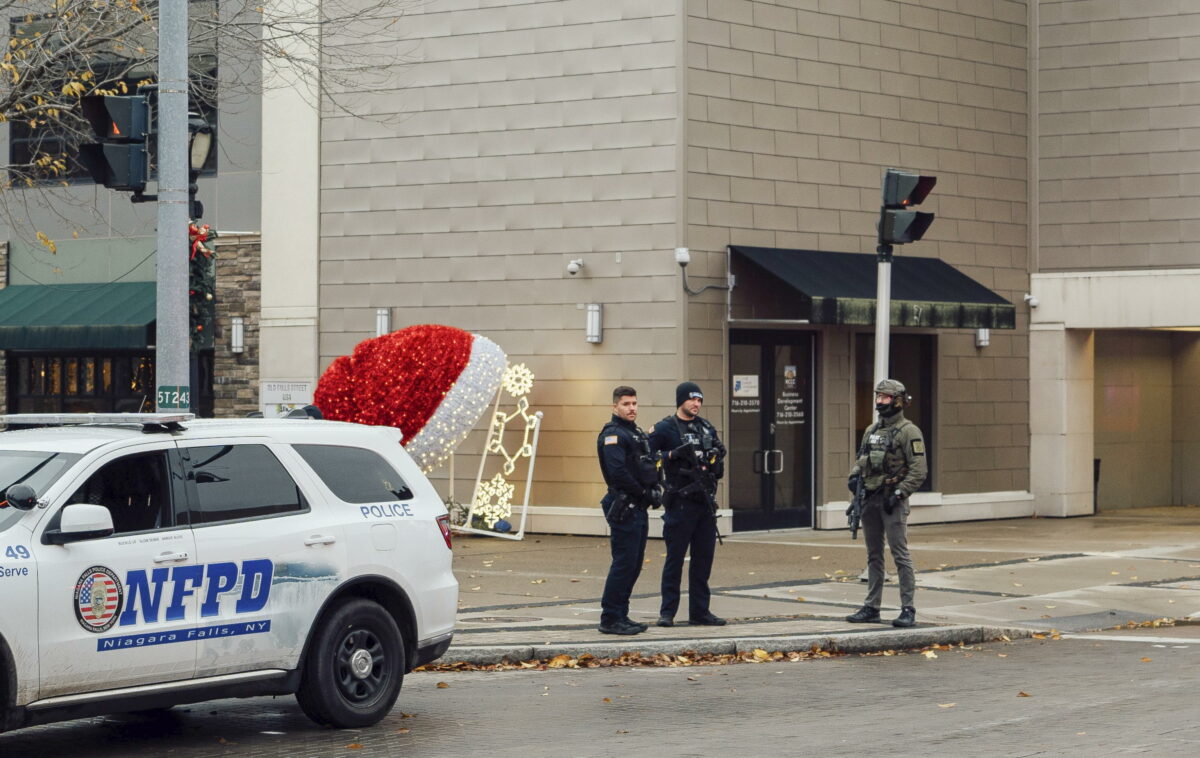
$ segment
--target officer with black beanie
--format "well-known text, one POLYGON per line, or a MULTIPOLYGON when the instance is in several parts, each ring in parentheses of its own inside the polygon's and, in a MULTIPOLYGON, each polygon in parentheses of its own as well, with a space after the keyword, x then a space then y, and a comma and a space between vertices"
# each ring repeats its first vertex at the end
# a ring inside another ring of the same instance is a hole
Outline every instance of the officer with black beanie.
POLYGON ((660 616, 655 624, 662 627, 672 627, 680 604, 680 589, 685 556, 690 552, 688 583, 689 603, 688 614, 691 625, 722 626, 727 622, 711 612, 709 583, 717 537, 715 493, 717 481, 723 476, 725 449, 713 425, 699 415, 704 399, 698 384, 686 380, 676 387, 676 412, 658 422, 650 432, 651 446, 663 454, 666 471, 666 495, 664 499, 663 536, 668 551, 662 575, 660 616))

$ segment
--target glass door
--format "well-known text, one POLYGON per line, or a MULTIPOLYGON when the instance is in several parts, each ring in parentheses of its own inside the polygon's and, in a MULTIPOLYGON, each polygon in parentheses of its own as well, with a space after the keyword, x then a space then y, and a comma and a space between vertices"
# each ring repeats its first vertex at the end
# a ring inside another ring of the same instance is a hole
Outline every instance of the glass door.
POLYGON ((814 460, 813 411, 815 367, 815 335, 810 332, 776 331, 731 331, 730 360, 730 403, 729 456, 726 464, 734 531, 810 526, 812 522, 814 460))

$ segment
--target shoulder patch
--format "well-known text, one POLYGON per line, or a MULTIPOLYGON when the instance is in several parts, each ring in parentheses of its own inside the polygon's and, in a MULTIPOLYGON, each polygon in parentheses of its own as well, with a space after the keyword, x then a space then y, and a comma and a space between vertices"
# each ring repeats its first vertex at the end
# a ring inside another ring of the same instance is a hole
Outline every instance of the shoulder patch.
POLYGON ((619 440, 619 435, 610 435, 604 437, 604 445, 613 445, 618 444, 619 440))
POLYGON ((925 455, 925 447, 923 439, 918 438, 911 441, 911 450, 913 455, 920 456, 925 455))

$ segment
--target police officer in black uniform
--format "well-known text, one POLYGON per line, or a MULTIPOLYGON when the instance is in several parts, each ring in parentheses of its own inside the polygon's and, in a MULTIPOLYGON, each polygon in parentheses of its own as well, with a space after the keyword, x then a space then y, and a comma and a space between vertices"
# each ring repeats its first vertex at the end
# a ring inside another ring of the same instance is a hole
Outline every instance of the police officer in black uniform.
POLYGON ((696 383, 684 382, 676 387, 677 411, 656 424, 650 433, 652 447, 663 454, 666 471, 666 493, 664 497, 663 536, 668 551, 662 574, 660 615, 656 625, 671 628, 680 603, 680 588, 684 559, 690 548, 690 563, 688 581, 690 624, 720 626, 727 622, 711 612, 709 583, 717 536, 715 492, 717 481, 723 476, 725 449, 711 423, 699 415, 704 396, 696 383))
POLYGON ((648 626, 628 619, 629 599, 642 567, 648 530, 647 508, 662 501, 657 456, 653 454, 646 433, 635 425, 638 402, 635 389, 628 386, 619 386, 613 390, 613 416, 601 431, 597 441, 599 462, 608 490, 601 503, 609 527, 612 560, 601 603, 602 609, 599 631, 606 634, 633 635, 646 630, 648 626))

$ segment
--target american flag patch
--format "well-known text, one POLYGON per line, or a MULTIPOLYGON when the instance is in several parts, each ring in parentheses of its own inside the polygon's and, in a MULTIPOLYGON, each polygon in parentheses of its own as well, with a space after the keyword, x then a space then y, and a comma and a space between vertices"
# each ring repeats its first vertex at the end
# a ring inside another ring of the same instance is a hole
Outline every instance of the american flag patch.
POLYGON ((613 445, 618 444, 620 438, 616 435, 609 435, 604 438, 604 445, 613 445))
POLYGON ((107 631, 116 623, 123 602, 123 587, 114 572, 103 566, 92 566, 79 577, 74 594, 76 616, 80 624, 85 630, 96 633, 107 631))

